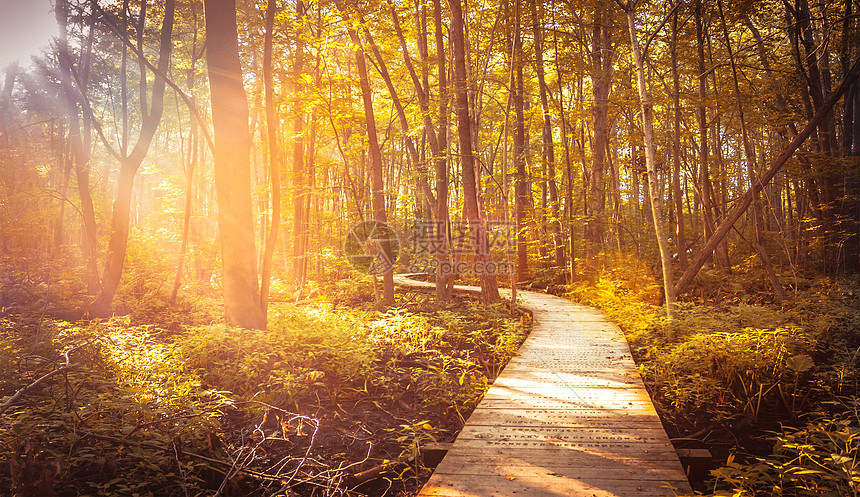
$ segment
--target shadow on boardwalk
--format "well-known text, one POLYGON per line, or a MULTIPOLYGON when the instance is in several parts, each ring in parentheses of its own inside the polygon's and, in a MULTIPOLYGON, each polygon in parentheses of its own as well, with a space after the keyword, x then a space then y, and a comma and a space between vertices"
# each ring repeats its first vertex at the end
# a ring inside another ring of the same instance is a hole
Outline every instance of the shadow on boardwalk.
MULTIPOLYGON (((463 497, 636 496, 660 496, 691 492, 677 455, 664 430, 633 362, 629 347, 620 330, 596 310, 554 296, 519 290, 517 303, 534 314, 534 322, 531 333, 488 391, 468 420, 453 446, 420 492, 418 497, 459 496, 463 497)), ((398 284, 416 288, 432 289, 433 284, 397 277, 398 284)), ((458 293, 480 292, 478 287, 455 287, 458 293)))

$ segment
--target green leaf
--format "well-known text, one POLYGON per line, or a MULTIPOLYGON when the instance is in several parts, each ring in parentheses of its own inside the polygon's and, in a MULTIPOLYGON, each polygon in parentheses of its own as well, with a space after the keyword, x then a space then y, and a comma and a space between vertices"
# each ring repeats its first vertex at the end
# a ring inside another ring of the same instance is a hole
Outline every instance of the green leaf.
POLYGON ((802 355, 792 356, 786 360, 786 366, 788 369, 798 373, 809 371, 811 369, 816 365, 810 356, 803 354, 802 355))

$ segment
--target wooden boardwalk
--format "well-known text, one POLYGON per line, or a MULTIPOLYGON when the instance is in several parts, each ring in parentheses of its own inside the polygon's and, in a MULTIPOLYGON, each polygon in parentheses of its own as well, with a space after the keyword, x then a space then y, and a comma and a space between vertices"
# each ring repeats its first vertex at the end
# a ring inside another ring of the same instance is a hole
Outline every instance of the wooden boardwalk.
MULTIPOLYGON (((534 323, 530 335, 493 384, 468 420, 452 447, 421 491, 419 497, 529 497, 570 496, 603 497, 676 495, 690 492, 690 487, 676 453, 664 430, 632 359, 628 345, 620 330, 596 310, 554 296, 519 290, 520 305, 533 313, 534 323)), ((398 278, 398 283, 414 287, 432 287, 432 284, 398 278)), ((478 287, 457 287, 458 292, 477 292, 478 287)))

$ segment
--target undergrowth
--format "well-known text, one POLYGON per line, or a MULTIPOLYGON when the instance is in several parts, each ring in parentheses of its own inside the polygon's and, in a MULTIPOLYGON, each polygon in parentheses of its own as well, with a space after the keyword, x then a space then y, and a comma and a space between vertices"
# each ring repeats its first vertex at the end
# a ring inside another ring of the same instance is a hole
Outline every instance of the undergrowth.
MULTIPOLYGON (((375 484, 361 480, 363 474, 379 474, 403 488, 415 488, 429 472, 423 465, 422 452, 427 443, 452 440, 501 367, 513 355, 527 332, 528 316, 513 317, 505 310, 458 297, 442 307, 427 295, 407 293, 388 311, 373 310, 372 282, 361 280, 333 283, 307 300, 270 306, 268 331, 242 330, 207 322, 207 304, 185 324, 169 318, 166 327, 139 324, 136 314, 101 322, 71 324, 41 315, 13 314, 0 321, 0 398, 5 403, 0 409, 0 495, 164 496, 169 495, 260 495, 290 489, 291 495, 346 495, 359 486, 375 484)), ((155 298, 150 309, 167 308, 155 298)))
POLYGON ((759 274, 734 273, 730 283, 718 284, 713 271, 707 272, 692 293, 692 301, 678 303, 670 321, 658 305, 660 287, 643 263, 609 255, 609 262, 592 283, 585 279, 568 286, 566 296, 603 310, 624 332, 663 419, 678 442, 709 447, 726 462, 713 472, 707 493, 715 495, 853 495, 860 483, 860 417, 858 413, 860 340, 855 331, 860 328, 860 303, 857 281, 833 281, 822 278, 797 279, 792 300, 781 305, 762 300, 760 292, 745 292, 745 283, 761 279, 759 274))

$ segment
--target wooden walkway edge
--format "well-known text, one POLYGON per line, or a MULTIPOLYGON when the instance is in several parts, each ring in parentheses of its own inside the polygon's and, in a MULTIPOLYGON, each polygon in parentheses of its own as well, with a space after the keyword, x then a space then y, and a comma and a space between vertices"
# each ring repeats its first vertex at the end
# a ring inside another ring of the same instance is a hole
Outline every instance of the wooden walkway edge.
MULTIPOLYGON (((418 495, 422 497, 585 497, 668 496, 691 492, 690 487, 678 457, 665 432, 632 359, 628 345, 620 330, 598 311, 558 297, 534 292, 518 291, 519 305, 533 313, 534 321, 531 333, 488 391, 468 420, 452 447, 418 495)), ((433 284, 397 277, 397 283, 411 287, 433 288, 433 284)), ((480 292, 480 288, 457 286, 456 293, 480 292)))

